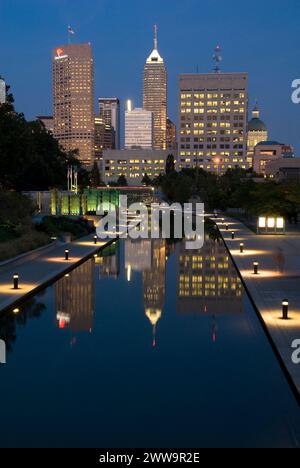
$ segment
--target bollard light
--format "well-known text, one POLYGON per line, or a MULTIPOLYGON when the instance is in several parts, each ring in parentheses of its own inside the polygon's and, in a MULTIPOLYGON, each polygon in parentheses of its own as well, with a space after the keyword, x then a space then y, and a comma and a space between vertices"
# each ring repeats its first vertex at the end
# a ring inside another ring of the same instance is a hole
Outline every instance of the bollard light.
POLYGON ((67 248, 65 251, 65 260, 68 261, 69 259, 69 254, 70 252, 67 248))
POLYGON ((235 232, 232 232, 232 240, 236 239, 235 238, 235 232))
POLYGON ((98 237, 96 234, 94 237, 94 244, 97 245, 98 241, 98 237))
POLYGON ((17 273, 13 275, 13 288, 14 290, 18 290, 19 288, 19 276, 17 273))
POLYGON ((253 265, 254 271, 254 275, 258 275, 259 271, 258 272, 259 268, 259 264, 258 262, 254 262, 253 265))
POLYGON ((228 223, 226 226, 226 231, 230 230, 229 229, 228 223))
POLYGON ((289 301, 287 300, 283 300, 282 305, 282 316, 283 320, 288 320, 289 305, 289 301))
POLYGON ((241 243, 240 246, 240 253, 244 253, 244 243, 241 243))

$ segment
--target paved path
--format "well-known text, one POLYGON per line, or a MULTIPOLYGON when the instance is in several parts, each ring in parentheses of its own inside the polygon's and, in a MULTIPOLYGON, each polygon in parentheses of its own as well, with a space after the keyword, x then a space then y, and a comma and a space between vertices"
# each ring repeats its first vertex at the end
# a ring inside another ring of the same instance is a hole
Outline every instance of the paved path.
POLYGON ((272 236, 256 235, 241 223, 225 217, 225 221, 229 226, 229 232, 220 219, 216 220, 224 240, 240 272, 248 290, 258 309, 278 352, 300 395, 300 364, 296 365, 292 360, 292 344, 294 340, 300 340, 300 235, 272 236), (282 302, 285 298, 289 300, 289 321, 282 320, 282 302), (259 276, 254 276, 253 271, 253 265, 254 261, 259 261, 259 276), (245 253, 240 253, 240 243, 245 243, 245 253), (234 230, 236 240, 231 240, 231 234, 234 230))
POLYGON ((89 236, 68 244, 64 243, 59 243, 51 248, 42 251, 33 259, 25 256, 22 260, 0 268, 0 311, 12 307, 16 307, 17 303, 24 299, 26 295, 30 294, 44 285, 55 279, 95 253, 109 242, 99 241, 97 245, 94 245, 93 236, 89 236), (15 291, 12 287, 13 281, 13 274, 18 273, 20 277, 20 289, 15 291), (65 261, 65 249, 70 249, 70 261, 65 261))

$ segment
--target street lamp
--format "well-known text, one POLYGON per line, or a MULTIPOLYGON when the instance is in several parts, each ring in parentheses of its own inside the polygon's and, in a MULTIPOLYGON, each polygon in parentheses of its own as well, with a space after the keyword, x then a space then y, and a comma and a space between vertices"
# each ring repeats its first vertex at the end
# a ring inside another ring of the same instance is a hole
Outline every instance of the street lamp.
POLYGON ((258 268, 259 270, 259 264, 258 262, 254 262, 253 264, 254 270, 254 275, 258 275, 259 273, 258 268))
POLYGON ((19 288, 19 276, 17 273, 13 275, 13 288, 14 290, 18 290, 19 288))
POLYGON ((70 252, 67 248, 65 251, 65 260, 68 261, 69 259, 69 254, 70 252))
POLYGON ((289 301, 287 300, 283 300, 282 305, 282 316, 283 320, 288 320, 289 305, 289 301))
POLYGON ((244 243, 241 243, 240 246, 240 252, 241 254, 244 253, 244 243))
POLYGON ((232 232, 232 240, 236 239, 235 238, 235 232, 232 232))

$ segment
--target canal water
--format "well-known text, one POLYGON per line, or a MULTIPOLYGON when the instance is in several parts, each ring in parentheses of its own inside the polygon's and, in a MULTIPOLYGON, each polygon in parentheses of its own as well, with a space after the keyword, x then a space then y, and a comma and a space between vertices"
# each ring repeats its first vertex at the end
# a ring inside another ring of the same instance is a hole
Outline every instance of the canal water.
POLYGON ((223 245, 208 238, 200 251, 186 251, 184 242, 168 243, 162 240, 124 241, 115 243, 59 281, 22 305, 18 313, 10 312, 0 315, 0 336, 8 345, 7 365, 0 365, 0 447, 149 447, 153 448, 248 447, 298 447, 300 432, 299 407, 223 245))

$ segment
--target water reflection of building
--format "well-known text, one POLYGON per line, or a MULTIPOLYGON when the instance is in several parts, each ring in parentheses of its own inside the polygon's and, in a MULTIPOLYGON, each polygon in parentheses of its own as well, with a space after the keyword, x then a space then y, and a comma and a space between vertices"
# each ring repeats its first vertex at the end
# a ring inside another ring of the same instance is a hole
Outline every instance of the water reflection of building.
POLYGON ((115 242, 101 251, 96 259, 96 263, 99 267, 99 275, 100 279, 103 278, 111 278, 118 279, 120 272, 120 255, 119 242, 115 242))
POLYGON ((156 326, 162 315, 165 300, 166 278, 166 241, 158 239, 151 242, 152 251, 151 260, 151 269, 144 271, 142 276, 143 286, 143 296, 144 300, 145 314, 149 320, 153 328, 153 347, 156 347, 156 326))
POLYGON ((243 309, 242 300, 242 284, 223 244, 214 241, 206 237, 204 247, 199 251, 185 250, 185 242, 179 244, 178 267, 177 311, 181 314, 196 313, 202 314, 217 315, 229 313, 241 313, 243 309))
POLYGON ((59 280, 55 285, 56 305, 56 316, 59 328, 66 328, 76 332, 86 331, 90 332, 93 327, 94 308, 95 298, 94 273, 94 260, 91 259, 77 268, 68 275, 59 280))
POLYGON ((125 269, 131 268, 131 271, 142 272, 146 270, 150 270, 152 263, 152 243, 150 239, 139 240, 135 240, 127 239, 125 242, 125 269))

